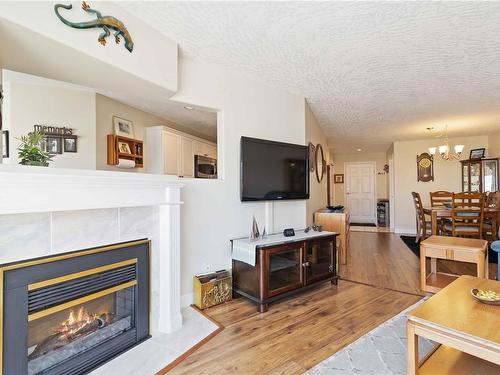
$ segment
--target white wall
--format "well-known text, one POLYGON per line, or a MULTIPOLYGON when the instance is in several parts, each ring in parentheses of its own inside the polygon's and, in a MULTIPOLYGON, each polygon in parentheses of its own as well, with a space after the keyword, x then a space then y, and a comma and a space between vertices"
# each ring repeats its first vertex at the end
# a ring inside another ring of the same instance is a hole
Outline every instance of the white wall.
POLYGON ((184 304, 192 302, 192 278, 194 274, 206 271, 206 267, 214 270, 231 267, 230 247, 229 239, 246 236, 250 233, 252 214, 256 217, 261 229, 265 223, 266 205, 274 206, 274 230, 279 231, 286 227, 304 228, 306 223, 306 201, 294 201, 270 203, 242 203, 239 196, 240 188, 239 174, 240 168, 240 136, 248 136, 301 144, 305 144, 305 114, 304 99, 267 86, 256 79, 208 64, 196 63, 181 58, 180 63, 179 92, 171 99, 221 110, 218 116, 218 144, 219 166, 222 173, 220 180, 191 181, 183 190, 182 199, 185 202, 181 209, 181 257, 182 271, 181 289, 184 304))
MULTIPOLYGON (((417 174, 416 157, 423 152, 427 152, 429 146, 439 143, 439 140, 429 139, 425 140, 394 142, 395 198, 395 231, 399 233, 414 233, 416 229, 414 208, 411 196, 412 191, 420 193, 424 205, 428 205, 430 200, 429 195, 431 191, 443 190, 456 192, 461 190, 461 165, 459 161, 443 161, 439 155, 434 156, 434 172, 435 180, 430 182, 417 182, 417 174)), ((450 145, 457 144, 465 144, 462 160, 468 158, 470 149, 475 148, 488 147, 488 136, 470 136, 472 137, 454 138, 449 139, 450 145)))
MULTIPOLYGON (((307 200, 306 205, 306 216, 307 225, 313 225, 313 216, 314 212, 326 206, 327 204, 327 178, 326 173, 323 177, 321 183, 318 183, 315 172, 310 173, 310 199, 307 200)), ((321 144, 323 149, 325 160, 329 160, 327 141, 327 138, 306 101, 305 106, 305 125, 306 145, 310 142, 314 144, 314 145, 321 144)))
POLYGON ((500 157, 500 132, 498 132, 490 135, 489 134, 487 155, 490 156, 500 157))
MULTIPOLYGON (((66 26, 54 15, 54 4, 61 2, 43 1, 2 1, 0 8, 0 59, 7 68, 96 88, 115 90, 138 96, 148 93, 160 96, 157 100, 165 100, 177 90, 177 44, 141 20, 124 10, 114 2, 108 1, 89 3, 104 14, 112 15, 124 23, 132 37, 134 44, 134 48, 132 53, 125 49, 123 40, 117 45, 112 36, 108 37, 106 46, 100 45, 97 40, 102 29, 80 30, 66 26), (32 64, 41 57, 40 63, 32 64)), ((81 1, 72 1, 73 10, 60 10, 64 17, 75 22, 92 20, 96 17, 83 11, 81 7, 81 1)))
POLYGON ((59 127, 73 128, 73 134, 78 136, 77 145, 77 153, 64 153, 55 155, 49 166, 53 167, 95 169, 96 164, 95 147, 96 142, 95 133, 96 126, 95 103, 95 92, 77 86, 20 73, 3 71, 3 84, 5 97, 3 106, 4 110, 3 116, 4 130, 9 130, 9 139, 10 157, 2 162, 12 164, 18 164, 17 148, 20 143, 17 138, 33 131, 36 124, 59 127))

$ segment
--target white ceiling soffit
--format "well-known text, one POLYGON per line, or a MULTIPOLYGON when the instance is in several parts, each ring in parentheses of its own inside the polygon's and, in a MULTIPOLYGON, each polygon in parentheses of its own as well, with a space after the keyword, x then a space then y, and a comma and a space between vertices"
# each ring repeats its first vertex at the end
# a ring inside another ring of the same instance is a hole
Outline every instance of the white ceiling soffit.
POLYGON ((335 152, 353 151, 360 147, 367 151, 385 151, 392 141, 428 137, 425 127, 434 124, 448 124, 450 136, 481 134, 500 129, 500 2, 209 2, 128 2, 121 5, 179 43, 182 55, 192 59, 212 62, 250 73, 273 85, 306 97, 319 122, 333 143, 335 152))

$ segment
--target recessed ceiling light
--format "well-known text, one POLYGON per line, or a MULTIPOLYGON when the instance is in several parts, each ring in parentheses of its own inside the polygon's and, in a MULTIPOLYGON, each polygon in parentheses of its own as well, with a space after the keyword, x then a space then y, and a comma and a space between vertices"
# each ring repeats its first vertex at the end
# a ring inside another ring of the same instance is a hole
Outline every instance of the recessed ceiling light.
POLYGON ((363 150, 360 148, 358 148, 357 151, 360 152, 363 150))
POLYGON ((189 110, 194 110, 194 107, 190 106, 184 106, 184 109, 189 110))

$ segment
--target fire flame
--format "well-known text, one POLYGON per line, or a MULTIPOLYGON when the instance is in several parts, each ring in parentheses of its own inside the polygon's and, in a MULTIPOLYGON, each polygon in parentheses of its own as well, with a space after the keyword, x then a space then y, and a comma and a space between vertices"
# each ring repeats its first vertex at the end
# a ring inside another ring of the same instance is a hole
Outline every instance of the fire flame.
POLYGON ((76 333, 80 329, 94 320, 99 316, 96 314, 89 315, 86 310, 82 305, 78 310, 76 314, 75 314, 74 310, 70 310, 69 316, 66 320, 62 322, 59 332, 69 335, 76 333))

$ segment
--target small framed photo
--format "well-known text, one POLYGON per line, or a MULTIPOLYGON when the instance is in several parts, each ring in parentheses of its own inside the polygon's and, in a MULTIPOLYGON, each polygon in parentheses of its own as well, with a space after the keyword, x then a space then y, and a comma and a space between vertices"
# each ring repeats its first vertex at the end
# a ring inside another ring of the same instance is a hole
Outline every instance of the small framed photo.
POLYGON ((52 154, 62 154, 62 138, 60 137, 46 137, 46 151, 52 154))
POLYGON ((5 158, 9 158, 9 131, 7 130, 3 131, 2 132, 2 157, 5 158))
POLYGON ((113 118, 113 122, 115 135, 117 135, 130 138, 134 138, 134 130, 132 121, 127 120, 114 116, 113 118))
POLYGON ((125 142, 118 142, 118 149, 120 153, 122 153, 131 154, 131 150, 129 144, 125 142))
POLYGON ((67 153, 76 153, 77 151, 77 137, 65 137, 64 140, 64 152, 67 153))
POLYGON ((340 184, 344 183, 344 174, 334 174, 334 183, 339 184, 340 184))
POLYGON ((479 148, 477 149, 471 149, 470 152, 470 159, 480 159, 485 157, 485 148, 479 148))

